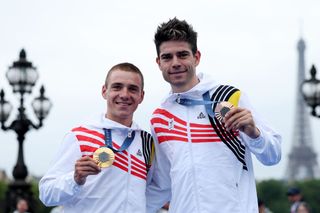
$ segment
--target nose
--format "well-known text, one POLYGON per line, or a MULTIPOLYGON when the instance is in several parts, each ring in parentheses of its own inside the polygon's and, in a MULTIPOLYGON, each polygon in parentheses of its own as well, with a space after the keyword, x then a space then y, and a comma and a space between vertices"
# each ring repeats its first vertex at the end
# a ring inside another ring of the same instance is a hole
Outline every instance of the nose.
POLYGON ((127 88, 125 87, 121 90, 120 95, 120 97, 124 99, 128 98, 129 96, 129 92, 127 88))
POLYGON ((176 69, 180 68, 181 67, 181 63, 179 58, 176 56, 174 56, 172 60, 172 67, 176 69))

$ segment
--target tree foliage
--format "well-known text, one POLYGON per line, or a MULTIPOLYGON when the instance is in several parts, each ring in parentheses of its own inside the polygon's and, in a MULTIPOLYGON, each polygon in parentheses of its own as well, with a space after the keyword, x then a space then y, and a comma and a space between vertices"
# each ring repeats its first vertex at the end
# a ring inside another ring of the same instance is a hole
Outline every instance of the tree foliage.
MULTIPOLYGON (((37 182, 32 182, 31 184, 32 186, 31 191, 32 189, 33 197, 35 202, 35 206, 36 206, 35 212, 40 213, 48 213, 51 211, 52 207, 45 207, 39 199, 39 195, 38 184, 37 182)), ((6 194, 7 188, 8 190, 8 183, 3 181, 0 181, 0 213, 2 213, 3 210, 5 206, 6 194)))
POLYGON ((258 197, 263 200, 268 208, 274 213, 278 213, 289 212, 290 206, 286 193, 289 187, 295 186, 300 188, 305 201, 312 207, 313 212, 320 212, 320 180, 312 180, 292 182, 289 183, 281 180, 274 180, 270 179, 272 180, 267 180, 261 181, 257 183, 257 189, 258 197))

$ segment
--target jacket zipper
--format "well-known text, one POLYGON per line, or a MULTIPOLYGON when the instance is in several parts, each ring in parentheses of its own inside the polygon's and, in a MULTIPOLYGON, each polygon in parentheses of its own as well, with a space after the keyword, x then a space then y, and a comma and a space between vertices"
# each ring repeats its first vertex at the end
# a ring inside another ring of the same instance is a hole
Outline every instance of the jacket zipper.
MULTIPOLYGON (((129 147, 127 150, 128 156, 128 167, 127 180, 126 195, 126 199, 125 212, 128 212, 129 198, 130 181, 131 171, 131 155, 129 151, 129 147)), ((127 133, 130 134, 131 134, 131 132, 127 133)))
POLYGON ((188 138, 189 148, 191 160, 192 177, 193 179, 193 189, 195 193, 195 199, 197 212, 200 212, 199 207, 199 197, 198 188, 196 180, 196 175, 194 162, 193 153, 191 137, 190 122, 190 115, 189 111, 191 107, 186 107, 187 113, 187 130, 188 138))

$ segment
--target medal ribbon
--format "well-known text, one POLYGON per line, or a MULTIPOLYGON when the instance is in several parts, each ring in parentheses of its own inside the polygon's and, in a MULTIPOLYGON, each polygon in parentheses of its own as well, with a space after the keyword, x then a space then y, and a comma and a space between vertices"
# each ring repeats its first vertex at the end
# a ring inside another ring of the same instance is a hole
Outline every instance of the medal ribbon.
POLYGON ((215 116, 212 109, 211 110, 211 105, 215 103, 219 103, 216 101, 211 101, 210 99, 210 95, 208 90, 207 92, 202 95, 203 99, 204 100, 193 100, 195 99, 182 98, 178 97, 176 100, 177 103, 181 105, 188 106, 201 105, 205 105, 206 111, 212 118, 215 117, 215 116))
POLYGON ((127 149, 131 144, 135 136, 135 131, 133 131, 130 133, 128 135, 121 146, 120 149, 117 149, 113 148, 112 141, 111 129, 104 129, 105 137, 105 142, 106 146, 116 153, 119 152, 121 152, 127 149))

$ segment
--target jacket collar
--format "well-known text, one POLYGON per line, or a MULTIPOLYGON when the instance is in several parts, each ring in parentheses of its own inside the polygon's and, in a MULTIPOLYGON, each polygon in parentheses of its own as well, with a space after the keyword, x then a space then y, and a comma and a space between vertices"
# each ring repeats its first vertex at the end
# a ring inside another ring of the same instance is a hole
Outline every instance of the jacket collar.
POLYGON ((98 119, 96 118, 94 119, 90 122, 88 123, 94 127, 104 129, 102 128, 110 129, 125 130, 129 131, 141 130, 141 129, 138 125, 138 124, 133 121, 131 127, 128 127, 121 124, 115 121, 109 119, 105 117, 105 113, 101 113, 100 117, 98 119))
POLYGON ((210 90, 216 87, 218 85, 217 84, 210 75, 203 73, 199 73, 197 76, 199 80, 199 83, 189 90, 181 93, 173 93, 171 89, 170 93, 163 99, 162 105, 171 104, 169 103, 175 102, 179 95, 182 98, 197 99, 201 99, 203 94, 209 90, 210 90))

